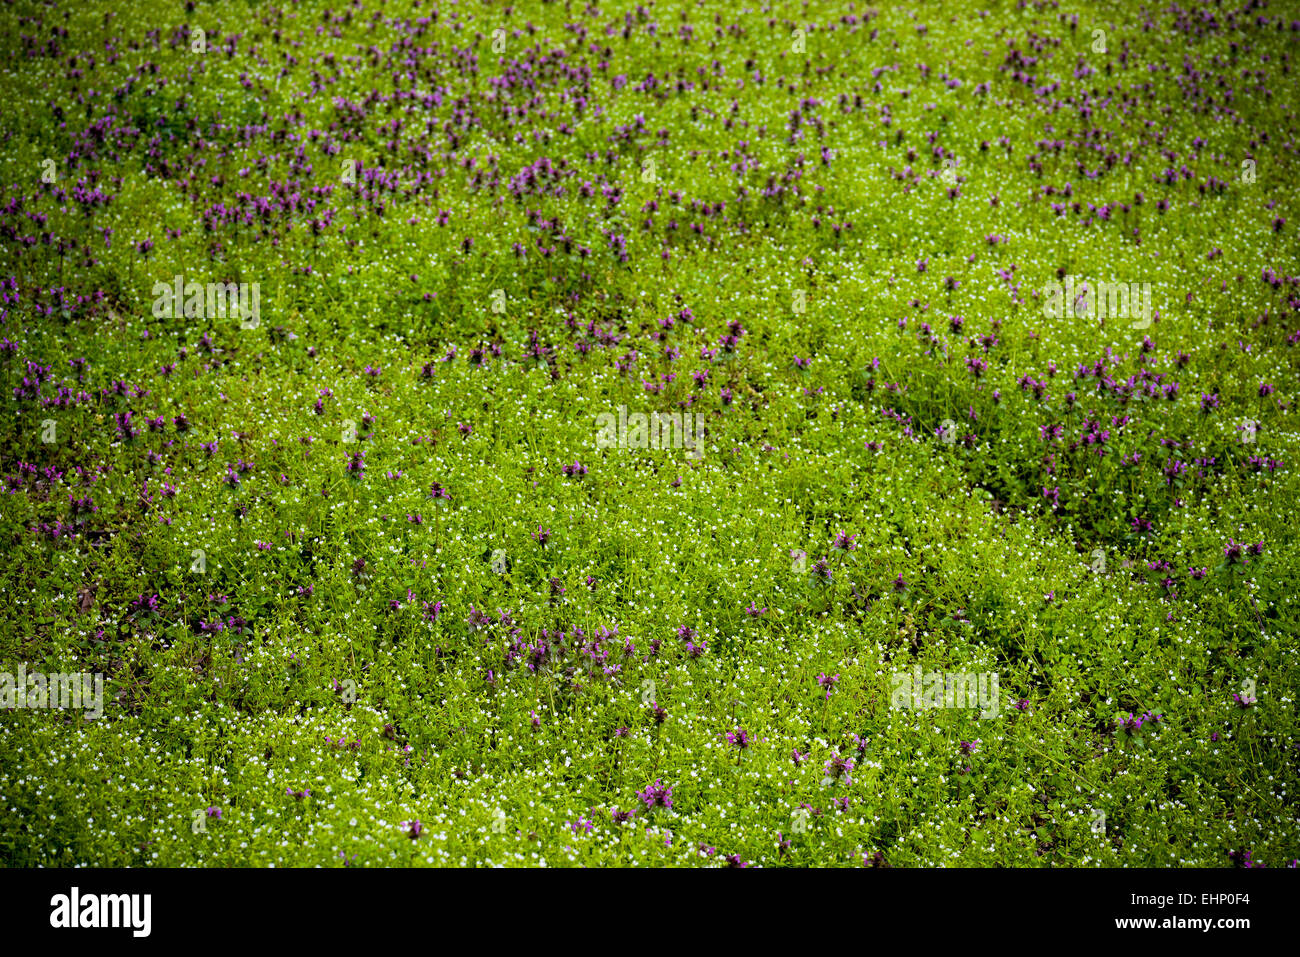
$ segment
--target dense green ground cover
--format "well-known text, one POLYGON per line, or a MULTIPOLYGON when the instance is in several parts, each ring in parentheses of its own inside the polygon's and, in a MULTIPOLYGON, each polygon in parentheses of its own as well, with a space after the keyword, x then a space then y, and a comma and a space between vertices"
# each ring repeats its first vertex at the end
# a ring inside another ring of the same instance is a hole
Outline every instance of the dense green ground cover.
POLYGON ((0 376, 3 380, 0 671, 104 674, 103 717, 40 707, 0 710, 0 860, 11 865, 738 865, 1287 866, 1300 854, 1297 808, 1297 343, 1296 47, 1300 18, 1280 4, 947 4, 941 6, 474 3, 39 3, 17 0, 1 9, 0 376), (597 417, 618 411, 702 415, 704 449, 599 447, 597 417), (167 316, 154 306, 176 278, 258 285, 260 314, 167 316), (997 675, 995 707, 906 708, 895 674, 997 675), (1102 315, 1095 299, 1054 311, 1049 284, 1069 278, 1146 286, 1149 317, 1102 315))

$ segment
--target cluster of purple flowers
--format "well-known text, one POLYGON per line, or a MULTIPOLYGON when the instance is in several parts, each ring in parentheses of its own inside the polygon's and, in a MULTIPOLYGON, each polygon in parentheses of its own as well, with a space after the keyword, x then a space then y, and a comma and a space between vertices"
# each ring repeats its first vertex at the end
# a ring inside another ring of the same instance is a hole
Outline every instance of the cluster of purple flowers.
POLYGON ((1141 730, 1145 724, 1150 724, 1154 725, 1164 718, 1162 714, 1154 714, 1149 710, 1143 714, 1136 717, 1132 712, 1119 722, 1120 728, 1131 734, 1135 734, 1141 730))
POLYGON ((651 810, 657 807, 671 809, 673 805, 672 798, 673 787, 662 785, 661 779, 656 779, 656 781, 637 793, 638 798, 645 804, 647 810, 651 810))

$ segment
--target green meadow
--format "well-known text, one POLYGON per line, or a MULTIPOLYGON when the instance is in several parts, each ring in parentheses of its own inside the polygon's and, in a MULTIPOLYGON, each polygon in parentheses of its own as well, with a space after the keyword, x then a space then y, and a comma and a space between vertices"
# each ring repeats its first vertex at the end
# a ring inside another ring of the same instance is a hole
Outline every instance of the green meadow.
POLYGON ((1300 279, 1297 275, 1297 45, 1300 17, 1280 4, 979 3, 387 2, 14 3, 0 9, 0 485, 0 863, 10 867, 696 866, 701 867, 1287 867, 1299 858, 1298 761, 1300 279))

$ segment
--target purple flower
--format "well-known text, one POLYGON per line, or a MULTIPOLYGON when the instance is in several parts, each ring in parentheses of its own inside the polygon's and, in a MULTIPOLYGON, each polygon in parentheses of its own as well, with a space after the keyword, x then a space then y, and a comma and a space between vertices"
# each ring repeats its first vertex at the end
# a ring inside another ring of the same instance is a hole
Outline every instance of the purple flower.
POLYGON ((1267 866, 1262 863, 1252 861, 1252 853, 1249 849, 1243 852, 1234 850, 1229 850, 1228 855, 1233 862, 1235 866, 1245 868, 1261 868, 1267 866))
POLYGON ((735 731, 727 732, 725 736, 728 741, 737 747, 742 750, 748 748, 750 741, 748 733, 741 729, 736 729, 735 731))
POLYGON ((1136 734, 1147 723, 1155 724, 1163 718, 1163 714, 1153 714, 1150 710, 1140 716, 1136 716, 1132 713, 1120 721, 1120 727, 1130 734, 1136 734))
POLYGON ((1248 563, 1248 559, 1245 558, 1245 547, 1243 543, 1236 543, 1234 539, 1230 539, 1228 544, 1223 548, 1223 552, 1228 565, 1241 564, 1243 565, 1248 563))
POLYGON ((661 779, 657 779, 653 784, 647 786, 643 791, 637 792, 637 797, 646 805, 647 811, 657 807, 662 807, 668 809, 672 809, 672 786, 665 787, 661 783, 661 779))
POLYGON ((848 781, 847 775, 852 771, 855 765, 853 761, 840 755, 836 752, 824 765, 824 771, 826 778, 834 780, 844 778, 848 781))
POLYGON ((131 602, 131 609, 134 611, 156 613, 158 609, 159 596, 156 594, 143 593, 131 602))

